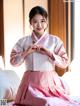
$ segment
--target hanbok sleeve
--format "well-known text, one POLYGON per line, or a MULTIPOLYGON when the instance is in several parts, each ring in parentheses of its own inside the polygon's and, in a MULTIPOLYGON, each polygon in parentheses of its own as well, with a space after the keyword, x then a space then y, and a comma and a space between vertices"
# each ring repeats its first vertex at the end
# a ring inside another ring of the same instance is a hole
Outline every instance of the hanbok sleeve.
POLYGON ((61 68, 65 69, 69 64, 69 60, 65 49, 62 41, 60 38, 57 38, 55 50, 54 49, 53 55, 55 59, 55 65, 61 68))
POLYGON ((23 44, 23 40, 21 38, 15 45, 12 50, 10 57, 10 63, 14 66, 18 66, 22 64, 24 60, 24 59, 21 54, 22 54, 23 50, 24 52, 23 44))

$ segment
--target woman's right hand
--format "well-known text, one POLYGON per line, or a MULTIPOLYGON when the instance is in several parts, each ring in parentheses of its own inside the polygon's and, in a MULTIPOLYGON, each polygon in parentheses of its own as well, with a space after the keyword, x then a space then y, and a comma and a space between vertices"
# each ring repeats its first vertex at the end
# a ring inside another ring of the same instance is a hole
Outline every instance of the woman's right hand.
POLYGON ((22 53, 22 55, 24 58, 31 53, 35 52, 36 51, 37 51, 38 46, 36 45, 30 45, 28 49, 22 53))
POLYGON ((31 53, 35 52, 35 51, 45 55, 47 55, 51 58, 53 58, 52 52, 51 54, 46 48, 45 48, 41 46, 37 45, 30 45, 28 49, 22 53, 22 55, 24 58, 31 53))

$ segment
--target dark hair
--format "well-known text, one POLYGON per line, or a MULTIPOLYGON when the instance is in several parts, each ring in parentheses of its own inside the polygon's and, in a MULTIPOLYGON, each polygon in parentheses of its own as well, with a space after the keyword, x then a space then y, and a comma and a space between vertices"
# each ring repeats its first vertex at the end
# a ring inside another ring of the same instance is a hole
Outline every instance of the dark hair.
POLYGON ((31 21, 31 20, 36 14, 40 14, 41 15, 47 19, 48 14, 47 13, 45 9, 43 7, 39 6, 36 6, 32 8, 29 14, 29 21, 31 21))

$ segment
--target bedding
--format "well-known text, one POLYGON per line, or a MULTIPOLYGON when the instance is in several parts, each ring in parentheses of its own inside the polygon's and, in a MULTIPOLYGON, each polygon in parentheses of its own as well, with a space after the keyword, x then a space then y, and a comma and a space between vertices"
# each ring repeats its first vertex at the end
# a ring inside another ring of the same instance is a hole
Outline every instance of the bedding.
POLYGON ((80 103, 80 72, 76 70, 77 71, 71 71, 67 72, 63 75, 61 79, 65 81, 67 84, 69 88, 70 93, 69 96, 74 100, 80 103))
POLYGON ((62 77, 62 79, 66 82, 69 87, 70 91, 70 95, 73 96, 80 96, 80 72, 74 72, 70 71, 72 72, 66 72, 62 77))
POLYGON ((7 102, 7 106, 13 106, 13 102, 9 102, 8 104, 7 102))
MULTIPOLYGON (((20 83, 20 79, 16 73, 15 71, 9 70, 1 70, 0 68, 0 100, 3 99, 7 99, 8 103, 7 102, 7 106, 12 106, 13 102, 14 99, 18 88, 20 83)), ((69 92, 70 89, 70 97, 75 100, 79 102, 80 102, 80 86, 79 85, 80 79, 79 75, 80 76, 79 72, 77 76, 76 73, 72 72, 66 72, 61 78, 64 84, 67 84, 66 88, 69 92), (74 73, 74 77, 73 75, 74 73)))
POLYGON ((8 102, 4 100, 0 100, 0 106, 13 106, 14 102, 8 102))
POLYGON ((7 99, 7 101, 9 101, 14 100, 18 87, 20 83, 20 80, 15 71, 9 70, 1 70, 0 68, 0 100, 3 99, 7 99))

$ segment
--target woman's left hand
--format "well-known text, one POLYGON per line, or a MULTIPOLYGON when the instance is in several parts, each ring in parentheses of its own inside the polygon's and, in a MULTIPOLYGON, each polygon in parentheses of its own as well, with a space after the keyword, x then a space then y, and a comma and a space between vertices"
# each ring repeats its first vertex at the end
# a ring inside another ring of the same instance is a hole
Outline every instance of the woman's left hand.
POLYGON ((39 52, 43 54, 47 55, 52 59, 54 60, 56 58, 54 58, 52 53, 47 49, 41 46, 39 46, 39 52))

